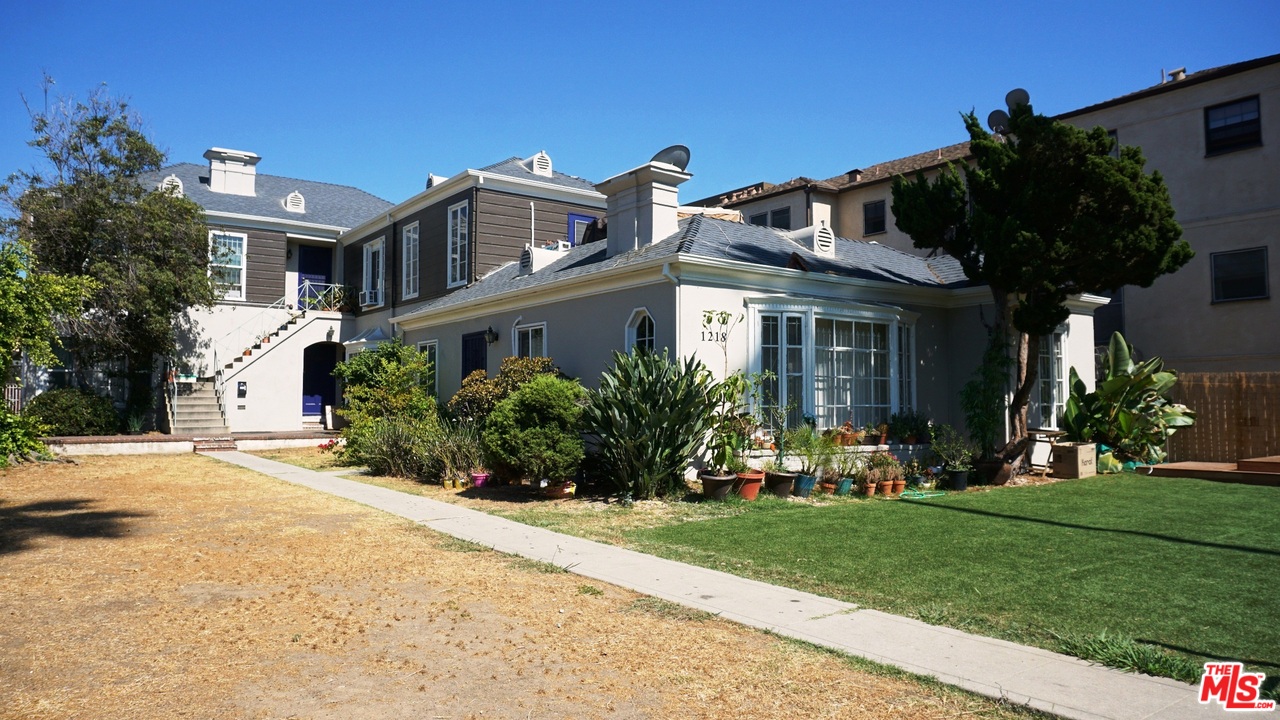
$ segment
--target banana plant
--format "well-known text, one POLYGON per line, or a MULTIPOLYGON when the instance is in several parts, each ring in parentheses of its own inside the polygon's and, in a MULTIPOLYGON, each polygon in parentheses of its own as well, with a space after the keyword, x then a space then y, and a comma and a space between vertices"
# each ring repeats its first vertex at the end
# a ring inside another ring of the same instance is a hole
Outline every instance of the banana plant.
POLYGON ((1178 428, 1192 426, 1196 414, 1184 405, 1171 402, 1167 396, 1177 381, 1177 373, 1163 369, 1163 361, 1157 357, 1135 364, 1132 358, 1132 350, 1120 333, 1112 335, 1104 365, 1104 375, 1093 392, 1089 392, 1073 366, 1070 372, 1070 395, 1064 412, 1064 429, 1069 440, 1107 445, 1112 449, 1099 457, 1098 468, 1104 469, 1126 462, 1161 463, 1166 457, 1165 447, 1169 438, 1178 428))

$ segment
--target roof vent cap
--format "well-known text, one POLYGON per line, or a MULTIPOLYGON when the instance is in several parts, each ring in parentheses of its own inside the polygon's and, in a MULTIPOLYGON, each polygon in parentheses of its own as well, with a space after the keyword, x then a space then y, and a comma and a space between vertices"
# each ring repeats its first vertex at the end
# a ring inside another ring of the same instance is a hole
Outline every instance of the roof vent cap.
POLYGON ((549 178, 553 176, 552 162, 550 157, 543 150, 522 162, 533 174, 549 178))
POLYGON ((184 197, 184 186, 181 180, 174 174, 170 174, 161 181, 158 186, 159 190, 169 192, 177 197, 184 197))
POLYGON ((299 191, 296 190, 288 195, 284 201, 284 207, 288 212, 297 213, 305 213, 305 200, 303 196, 299 191))
POLYGON ((1187 75, 1185 66, 1173 70, 1168 73, 1169 79, 1174 82, 1177 82, 1185 79, 1187 75))
POLYGON ((816 255, 832 258, 835 256, 835 233, 824 224, 807 227, 791 231, 782 232, 783 236, 816 255))

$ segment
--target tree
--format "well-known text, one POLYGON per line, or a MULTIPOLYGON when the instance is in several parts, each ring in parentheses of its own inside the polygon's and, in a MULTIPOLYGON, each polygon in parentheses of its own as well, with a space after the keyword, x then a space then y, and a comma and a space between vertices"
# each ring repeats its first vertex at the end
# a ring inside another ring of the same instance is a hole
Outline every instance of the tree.
POLYGON ((1040 337, 1052 332, 1070 316, 1065 301, 1078 294, 1114 291, 1125 285, 1148 287, 1160 276, 1177 270, 1194 256, 1175 219, 1168 192, 1158 171, 1147 175, 1140 148, 1126 146, 1113 158, 1114 142, 1102 127, 1086 131, 1035 113, 1028 103, 1012 108, 1007 136, 987 134, 973 112, 963 115, 974 163, 964 168, 964 177, 951 165, 931 182, 920 172, 913 181, 898 176, 891 187, 897 227, 911 236, 916 247, 943 251, 957 259, 969 279, 989 286, 998 316, 991 331, 1016 348, 1015 388, 1007 410, 1011 436, 998 453, 1005 461, 1021 458, 1028 444, 1027 406, 1037 378, 1040 337))
POLYGON ((144 181, 144 175, 159 170, 166 158, 141 130, 141 121, 124 100, 114 99, 100 88, 82 102, 61 97, 39 112, 28 106, 34 138, 28 143, 43 153, 43 168, 15 172, 0 188, 0 193, 15 213, 2 222, 7 237, 22 239, 37 258, 33 273, 91 277, 96 283, 81 312, 62 317, 62 332, 79 374, 99 362, 124 359, 130 374, 129 406, 136 411, 151 407, 151 373, 155 356, 172 356, 177 350, 177 326, 189 307, 211 306, 218 296, 208 272, 209 255, 208 234, 200 206, 167 190, 157 190, 154 181, 144 181))
POLYGON ((76 315, 79 311, 82 300, 94 287, 92 281, 83 277, 71 277, 33 272, 34 262, 30 252, 22 242, 11 241, 0 244, 0 382, 7 382, 12 376, 11 364, 21 351, 34 364, 48 366, 58 364, 52 349, 59 344, 55 319, 76 315))

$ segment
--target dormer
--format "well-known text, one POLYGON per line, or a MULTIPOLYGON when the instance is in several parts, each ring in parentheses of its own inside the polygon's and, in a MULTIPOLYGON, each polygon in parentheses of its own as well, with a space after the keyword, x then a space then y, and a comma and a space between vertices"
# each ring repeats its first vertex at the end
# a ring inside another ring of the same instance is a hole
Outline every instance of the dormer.
POLYGON ((823 223, 823 224, 786 232, 783 235, 816 255, 832 258, 835 256, 835 241, 836 237, 833 231, 823 223))
POLYGON ((210 161, 209 176, 209 187, 212 192, 245 196, 255 196, 256 165, 262 158, 251 152, 219 148, 212 148, 202 155, 210 161))
POLYGON ((540 176, 549 178, 553 176, 552 163, 551 159, 543 150, 533 156, 522 161, 522 164, 534 174, 540 176))
POLYGON ((305 213, 305 200, 303 196, 299 191, 295 190, 284 199, 283 203, 286 210, 292 213, 305 213))
POLYGON ((158 189, 162 191, 167 191, 177 197, 184 197, 184 186, 181 180, 175 174, 170 174, 161 181, 158 185, 158 189))

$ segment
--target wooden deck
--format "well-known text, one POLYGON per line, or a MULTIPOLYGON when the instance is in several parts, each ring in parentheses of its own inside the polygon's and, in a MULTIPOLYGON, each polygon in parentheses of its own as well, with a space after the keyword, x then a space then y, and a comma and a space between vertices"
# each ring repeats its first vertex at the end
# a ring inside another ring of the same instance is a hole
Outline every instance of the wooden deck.
POLYGON ((1181 462, 1161 464, 1139 469, 1154 476, 1194 478, 1222 482, 1269 486, 1280 486, 1280 456, 1241 460, 1236 463, 1194 462, 1181 462))

